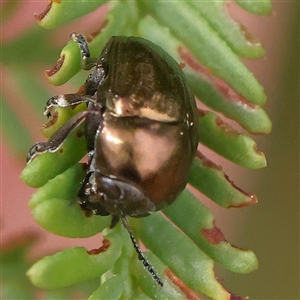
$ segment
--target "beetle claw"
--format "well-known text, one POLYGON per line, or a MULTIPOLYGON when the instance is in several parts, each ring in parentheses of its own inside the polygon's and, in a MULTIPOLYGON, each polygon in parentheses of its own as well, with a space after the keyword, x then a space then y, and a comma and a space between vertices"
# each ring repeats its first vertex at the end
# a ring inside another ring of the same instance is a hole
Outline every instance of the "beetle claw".
POLYGON ((90 53, 88 45, 86 41, 82 35, 74 32, 71 35, 71 39, 72 37, 73 41, 77 42, 79 47, 81 51, 82 65, 83 69, 88 70, 89 70, 99 64, 100 62, 98 58, 92 58, 90 57, 90 53))
POLYGON ((36 156, 47 151, 48 149, 48 143, 46 142, 39 142, 35 144, 29 149, 26 159, 27 164, 31 162, 36 156))

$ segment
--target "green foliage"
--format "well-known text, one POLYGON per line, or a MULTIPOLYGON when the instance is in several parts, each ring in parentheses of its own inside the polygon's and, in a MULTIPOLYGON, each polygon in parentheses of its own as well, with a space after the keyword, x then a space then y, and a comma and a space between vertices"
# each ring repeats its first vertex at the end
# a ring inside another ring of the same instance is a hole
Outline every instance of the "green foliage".
MULTIPOLYGON (((214 299, 230 299, 231 295, 216 278, 213 270, 215 261, 233 272, 246 273, 257 268, 257 259, 253 252, 231 246, 214 223, 214 218, 210 211, 186 189, 173 204, 162 211, 170 220, 165 219, 160 212, 145 218, 129 220, 136 236, 150 250, 145 254, 155 267, 165 283, 163 288, 158 286, 138 260, 126 231, 119 225, 112 229, 107 229, 110 223, 110 217, 86 217, 76 202, 76 196, 85 173, 79 161, 86 153, 82 129, 78 127, 69 136, 58 152, 44 153, 35 159, 22 171, 21 178, 27 185, 40 188, 33 196, 29 203, 34 217, 43 228, 56 234, 68 237, 88 237, 102 231, 105 245, 96 251, 88 251, 82 247, 67 249, 36 262, 27 273, 32 283, 40 289, 56 289, 81 283, 101 278, 99 287, 94 285, 89 299, 180 299, 202 293, 214 299)), ((89 43, 92 56, 97 56, 111 35, 127 35, 142 36, 161 46, 180 63, 185 63, 184 71, 190 88, 198 98, 212 110, 208 112, 199 111, 199 142, 237 164, 252 169, 263 168, 266 164, 264 154, 259 152, 255 143, 248 135, 239 133, 216 114, 220 113, 237 122, 251 133, 270 133, 271 123, 262 106, 266 100, 263 88, 238 57, 259 58, 265 53, 260 43, 247 40, 239 26, 226 12, 223 1, 158 1, 110 1, 105 23, 89 43)), ((53 60, 53 53, 58 50, 49 41, 49 34, 35 27, 16 40, 3 46, 3 60, 14 72, 12 77, 19 78, 20 90, 27 86, 24 96, 34 108, 46 102, 47 90, 41 87, 38 92, 34 76, 23 76, 35 65, 47 64, 53 60), (24 52, 28 54, 27 58, 11 60, 10 53, 29 48, 35 38, 40 39, 39 45, 24 52)), ((189 183, 201 192, 223 207, 239 207, 256 203, 255 195, 245 193, 231 183, 221 169, 198 152, 191 169, 189 183)), ((63 1, 50 3, 45 13, 39 16, 39 24, 45 28, 57 28, 95 9, 106 1, 63 1)), ((52 85, 62 85, 80 71, 74 82, 82 81, 87 75, 81 69, 79 48, 75 42, 69 41, 62 51, 57 65, 45 74, 52 85)), ((3 128, 12 145, 24 152, 24 145, 29 147, 32 143, 22 123, 16 120, 7 98, 3 96, 3 128), (15 132, 25 132, 16 140, 15 132)), ((56 108, 57 120, 42 130, 47 138, 69 119, 85 107, 79 106, 74 110, 67 108, 56 108)), ((269 14, 271 1, 238 1, 245 9, 258 14, 269 14)), ((55 299, 54 293, 48 297, 55 299)))

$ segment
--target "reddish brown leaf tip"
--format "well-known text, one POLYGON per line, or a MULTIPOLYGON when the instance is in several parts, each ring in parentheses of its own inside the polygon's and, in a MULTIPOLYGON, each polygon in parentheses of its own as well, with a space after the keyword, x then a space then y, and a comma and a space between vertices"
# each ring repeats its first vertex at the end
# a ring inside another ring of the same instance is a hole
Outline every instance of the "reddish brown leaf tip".
POLYGON ((221 118, 217 117, 216 120, 216 126, 217 126, 223 130, 229 135, 233 137, 238 137, 239 135, 239 133, 232 128, 228 123, 224 122, 221 118))
POLYGON ((230 294, 230 300, 247 300, 250 298, 248 297, 243 297, 238 295, 232 294, 230 294))
POLYGON ((49 122, 48 122, 45 124, 43 124, 43 128, 48 128, 55 124, 58 118, 58 112, 53 112, 55 113, 51 114, 51 118, 50 118, 49 122))
MULTIPOLYGON (((227 123, 223 121, 220 117, 216 116, 215 123, 216 127, 218 127, 227 133, 227 135, 229 135, 233 137, 238 137, 240 134, 235 130, 227 123)), ((201 117, 205 117, 205 116, 208 112, 201 109, 197 109, 198 115, 201 117)))
POLYGON ((202 117, 204 117, 207 113, 207 112, 201 109, 198 109, 197 111, 199 116, 202 117))
POLYGON ((166 275, 172 283, 178 287, 186 296, 186 299, 191 300, 201 300, 201 298, 200 298, 181 280, 169 269, 166 269, 165 273, 166 275))
MULTIPOLYGON (((82 85, 78 90, 76 93, 79 94, 83 94, 84 90, 84 86, 82 85)), ((76 106, 77 105, 73 105, 72 107, 71 105, 71 108, 75 108, 76 106)))
POLYGON ((104 239, 102 243, 102 246, 100 248, 96 249, 92 249, 86 252, 90 255, 95 255, 105 252, 110 246, 110 241, 109 241, 105 239, 104 239))
POLYGON ((259 42, 250 32, 243 24, 236 20, 235 20, 236 22, 239 26, 246 40, 253 45, 257 45, 259 42))
POLYGON ((240 192, 247 196, 249 200, 248 202, 245 202, 235 206, 231 206, 229 207, 234 207, 238 208, 252 205, 258 203, 258 199, 256 195, 253 193, 248 193, 243 190, 234 184, 235 183, 231 180, 229 178, 226 174, 224 174, 227 181, 236 189, 240 192))
MULTIPOLYGON (((225 207, 229 208, 231 207, 238 208, 253 205, 257 203, 258 203, 258 199, 256 195, 254 193, 250 193, 246 192, 237 186, 235 185, 233 181, 229 179, 228 175, 227 175, 223 172, 225 178, 233 187, 234 188, 247 197, 243 203, 236 204, 234 205, 229 205, 225 207)), ((222 167, 219 165, 217 165, 213 162, 208 159, 199 151, 196 152, 196 157, 200 159, 203 165, 210 168, 213 168, 219 171, 222 171, 222 167)))
POLYGON ((50 10, 52 6, 52 2, 53 1, 49 2, 46 8, 42 13, 38 14, 35 13, 34 15, 35 19, 39 22, 45 17, 50 10))
POLYGON ((60 69, 63 64, 65 57, 64 55, 60 57, 57 61, 54 67, 50 69, 49 69, 44 72, 47 77, 50 77, 57 73, 60 69))
POLYGON ((186 65, 184 62, 180 62, 179 65, 179 66, 182 70, 186 65))
POLYGON ((39 22, 45 17, 50 10, 52 6, 52 4, 53 2, 58 3, 60 4, 61 2, 61 0, 53 0, 49 1, 49 2, 46 8, 42 13, 38 14, 35 13, 34 15, 35 19, 39 22))
POLYGON ((256 144, 253 148, 255 152, 259 155, 263 155, 263 152, 258 149, 256 144))
POLYGON ((201 230, 202 235, 208 240, 208 242, 215 245, 216 244, 218 244, 222 242, 227 242, 227 239, 226 241, 225 237, 219 228, 215 227, 214 227, 207 229, 205 228, 201 230))
POLYGON ((210 160, 205 157, 200 151, 197 151, 196 153, 196 157, 200 159, 203 165, 207 167, 213 168, 220 171, 222 170, 222 167, 221 166, 216 164, 210 160))
POLYGON ((82 209, 85 215, 85 217, 89 218, 93 216, 94 215, 90 212, 84 211, 86 210, 82 209))

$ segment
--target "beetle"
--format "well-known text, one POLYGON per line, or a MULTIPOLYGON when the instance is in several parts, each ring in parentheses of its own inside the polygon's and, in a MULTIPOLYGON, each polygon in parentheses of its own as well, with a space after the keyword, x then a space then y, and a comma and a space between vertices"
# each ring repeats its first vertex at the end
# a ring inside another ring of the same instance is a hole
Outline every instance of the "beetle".
POLYGON ((160 47, 140 37, 112 36, 98 58, 91 57, 87 42, 82 35, 74 33, 70 36, 78 45, 81 51, 82 66, 86 71, 94 68, 85 81, 82 93, 59 95, 50 98, 46 103, 45 113, 49 118, 55 107, 66 107, 86 103, 86 110, 78 113, 69 120, 52 135, 47 142, 38 142, 30 148, 27 158, 28 163, 38 155, 46 151, 53 152, 58 150, 72 130, 84 121, 84 128, 88 157, 86 177, 78 193, 79 204, 86 213, 103 216, 112 215, 111 228, 120 220, 129 233, 140 260, 161 286, 163 282, 139 248, 126 217, 144 217, 172 203, 187 184, 188 173, 198 144, 196 106, 194 97, 188 90, 183 72, 176 61, 160 47))

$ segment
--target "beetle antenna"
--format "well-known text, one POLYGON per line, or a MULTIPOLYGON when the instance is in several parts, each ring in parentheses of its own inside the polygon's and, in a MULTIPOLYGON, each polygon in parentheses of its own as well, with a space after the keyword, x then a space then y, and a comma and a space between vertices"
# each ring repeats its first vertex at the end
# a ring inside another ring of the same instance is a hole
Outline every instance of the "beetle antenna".
POLYGON ((137 242, 134 237, 133 234, 132 230, 126 218, 124 217, 121 218, 124 227, 128 232, 129 234, 134 247, 138 255, 138 259, 142 261, 143 265, 144 265, 155 280, 162 288, 163 286, 163 282, 161 278, 159 276, 157 272, 147 259, 143 252, 140 249, 137 242))

